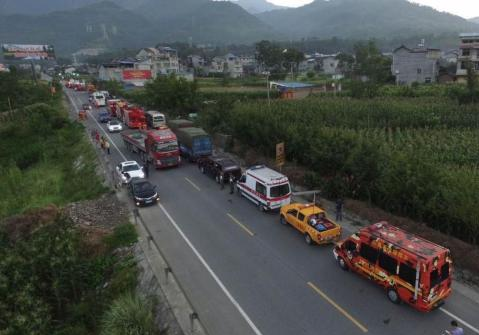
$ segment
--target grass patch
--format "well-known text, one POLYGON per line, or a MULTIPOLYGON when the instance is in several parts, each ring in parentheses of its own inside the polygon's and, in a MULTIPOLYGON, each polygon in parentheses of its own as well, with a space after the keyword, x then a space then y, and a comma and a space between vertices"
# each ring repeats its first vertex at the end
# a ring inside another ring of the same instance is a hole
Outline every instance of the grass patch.
POLYGON ((134 226, 129 223, 125 223, 115 227, 113 233, 105 238, 105 242, 109 250, 113 250, 118 248, 130 246, 136 242, 138 238, 138 235, 134 226))

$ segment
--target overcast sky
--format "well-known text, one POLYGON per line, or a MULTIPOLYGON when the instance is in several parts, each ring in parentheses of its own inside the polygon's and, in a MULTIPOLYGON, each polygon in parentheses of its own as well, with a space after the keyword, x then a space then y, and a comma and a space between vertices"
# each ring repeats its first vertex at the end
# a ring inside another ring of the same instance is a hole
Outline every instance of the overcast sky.
MULTIPOLYGON (((413 2, 425 5, 430 6, 440 11, 444 11, 452 13, 466 18, 479 17, 479 0, 410 0, 413 2)), ((279 5, 296 7, 312 2, 312 0, 266 0, 272 3, 279 5)))

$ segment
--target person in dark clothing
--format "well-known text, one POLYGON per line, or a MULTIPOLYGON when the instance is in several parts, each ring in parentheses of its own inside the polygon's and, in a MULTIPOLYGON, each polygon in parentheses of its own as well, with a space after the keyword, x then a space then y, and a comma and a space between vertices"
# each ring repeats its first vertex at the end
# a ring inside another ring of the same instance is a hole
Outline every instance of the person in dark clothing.
POLYGON ((338 198, 336 202, 336 221, 342 221, 343 217, 343 206, 344 204, 342 199, 340 198, 338 198))
POLYGON ((145 176, 145 178, 148 178, 149 174, 149 161, 147 160, 143 168, 145 176))
POLYGON ((229 182, 230 186, 230 194, 234 194, 235 183, 235 179, 233 175, 234 174, 230 174, 229 182))

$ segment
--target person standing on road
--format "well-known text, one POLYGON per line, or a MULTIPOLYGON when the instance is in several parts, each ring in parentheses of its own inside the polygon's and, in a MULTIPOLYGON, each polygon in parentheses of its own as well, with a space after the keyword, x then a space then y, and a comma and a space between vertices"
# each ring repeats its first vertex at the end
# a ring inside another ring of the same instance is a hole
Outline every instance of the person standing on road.
POLYGON ((232 175, 234 174, 230 174, 229 182, 230 184, 230 194, 234 194, 235 180, 234 176, 232 175))
POLYGON ((338 197, 338 198, 336 201, 336 221, 342 221, 343 217, 343 206, 344 204, 342 198, 338 197))
POLYGON ((145 178, 148 178, 149 174, 149 163, 148 159, 145 163, 145 164, 143 168, 144 174, 145 174, 145 178))
POLYGON ((464 331, 463 328, 459 327, 459 326, 456 320, 452 320, 450 324, 451 324, 452 328, 450 331, 447 331, 446 329, 446 334, 453 335, 464 335, 464 331))
POLYGON ((100 140, 100 136, 98 130, 95 130, 95 140, 98 147, 100 140))
POLYGON ((103 136, 101 136, 100 145, 101 143, 101 147, 104 151, 105 147, 105 137, 103 136))
POLYGON ((109 141, 105 139, 104 142, 104 146, 106 151, 109 156, 110 154, 110 146, 109 141))

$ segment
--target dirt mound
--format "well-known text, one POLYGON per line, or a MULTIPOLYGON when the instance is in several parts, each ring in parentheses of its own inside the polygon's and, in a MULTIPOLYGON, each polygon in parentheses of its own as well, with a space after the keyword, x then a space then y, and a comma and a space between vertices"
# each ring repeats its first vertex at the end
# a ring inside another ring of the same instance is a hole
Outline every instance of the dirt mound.
POLYGON ((124 223, 128 221, 128 208, 118 200, 114 193, 108 193, 97 199, 83 201, 72 203, 66 206, 63 211, 67 217, 68 217, 77 225, 85 227, 91 227, 100 228, 108 230, 121 223, 124 223))
POLYGON ((50 205, 44 208, 26 211, 24 214, 12 216, 2 221, 0 224, 5 227, 6 234, 12 242, 28 237, 36 230, 40 227, 50 223, 54 221, 60 213, 60 210, 54 205, 50 205))

